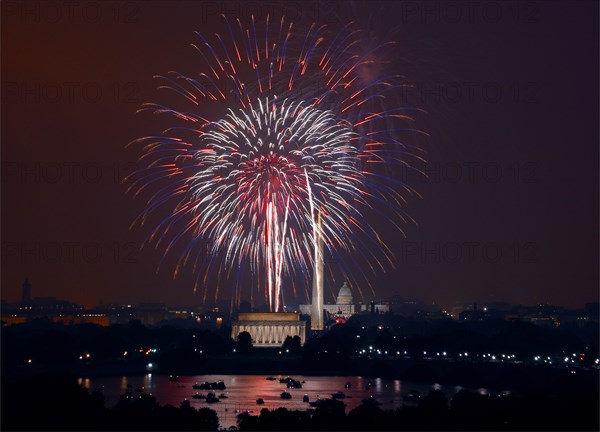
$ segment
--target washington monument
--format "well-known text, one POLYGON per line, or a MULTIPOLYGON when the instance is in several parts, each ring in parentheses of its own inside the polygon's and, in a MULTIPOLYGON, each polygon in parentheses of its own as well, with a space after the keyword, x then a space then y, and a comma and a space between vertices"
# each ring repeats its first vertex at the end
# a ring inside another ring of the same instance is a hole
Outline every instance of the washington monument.
POLYGON ((319 210, 318 223, 318 227, 316 231, 315 251, 313 275, 312 296, 311 325, 311 330, 323 330, 323 285, 323 271, 324 263, 321 215, 319 210))

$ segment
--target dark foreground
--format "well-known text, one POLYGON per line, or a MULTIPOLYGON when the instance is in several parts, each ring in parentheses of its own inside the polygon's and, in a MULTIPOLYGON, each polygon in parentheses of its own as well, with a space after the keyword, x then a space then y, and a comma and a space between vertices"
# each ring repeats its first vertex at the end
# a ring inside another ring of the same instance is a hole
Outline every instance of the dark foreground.
MULTIPOLYGON (((434 390, 421 400, 417 406, 406 406, 393 411, 386 411, 365 403, 346 414, 343 402, 332 400, 317 406, 313 412, 289 410, 282 408, 271 411, 263 409, 257 417, 244 412, 238 416, 239 430, 599 430, 598 409, 599 398, 597 392, 576 392, 550 396, 542 393, 511 394, 503 397, 482 395, 465 391, 458 392, 450 401, 440 390, 434 390)), ((160 406, 152 396, 144 395, 130 399, 122 399, 114 408, 106 408, 102 393, 90 393, 76 382, 75 377, 67 375, 46 375, 2 382, 2 430, 219 430, 219 420, 216 412, 208 408, 195 409, 186 401, 180 407, 160 406), (51 393, 45 393, 44 389, 56 389, 51 393)))

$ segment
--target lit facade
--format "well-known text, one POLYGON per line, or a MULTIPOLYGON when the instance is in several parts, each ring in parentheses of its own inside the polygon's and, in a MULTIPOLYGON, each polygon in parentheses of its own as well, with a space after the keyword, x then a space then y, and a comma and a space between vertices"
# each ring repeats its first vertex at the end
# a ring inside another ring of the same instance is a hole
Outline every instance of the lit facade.
MULTIPOLYGON (((322 309, 326 311, 331 315, 340 315, 347 319, 357 311, 354 303, 352 290, 345 281, 338 293, 335 304, 323 304, 322 309)), ((312 318, 312 304, 307 304, 305 305, 301 305, 299 306, 301 314, 310 315, 312 318)))
POLYGON ((306 323, 300 320, 300 314, 293 312, 281 312, 277 313, 240 313, 237 321, 232 321, 232 331, 231 336, 236 341, 240 332, 248 332, 252 338, 252 342, 255 347, 277 347, 281 346, 287 337, 300 336, 301 344, 304 345, 306 334, 306 323))

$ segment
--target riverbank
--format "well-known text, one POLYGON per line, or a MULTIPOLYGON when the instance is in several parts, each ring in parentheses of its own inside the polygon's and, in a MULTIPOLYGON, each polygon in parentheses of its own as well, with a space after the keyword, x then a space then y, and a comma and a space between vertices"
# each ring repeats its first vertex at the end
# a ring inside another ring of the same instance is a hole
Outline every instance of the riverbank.
MULTIPOLYGON (((361 376, 371 378, 397 379, 425 383, 436 383, 476 388, 482 387, 523 392, 535 391, 555 393, 568 391, 596 391, 599 375, 597 369, 540 366, 521 363, 491 363, 442 360, 407 359, 381 359, 351 358, 341 362, 320 361, 312 359, 308 360, 298 356, 275 356, 257 353, 246 355, 221 355, 205 356, 194 365, 183 367, 157 361, 154 365, 153 373, 164 375, 247 374, 256 375, 266 375, 361 376)), ((31 365, 10 372, 11 378, 37 375, 41 373, 64 372, 79 376, 93 377, 128 376, 142 375, 147 373, 145 362, 104 361, 75 365, 57 365, 42 367, 31 365)))

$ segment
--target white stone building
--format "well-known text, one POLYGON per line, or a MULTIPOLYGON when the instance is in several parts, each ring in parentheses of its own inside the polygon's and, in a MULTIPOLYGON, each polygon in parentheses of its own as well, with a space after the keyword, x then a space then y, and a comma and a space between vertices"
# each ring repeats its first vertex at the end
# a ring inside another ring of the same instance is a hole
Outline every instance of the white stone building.
MULTIPOLYGON (((332 315, 340 315, 347 319, 356 312, 352 291, 345 281, 338 293, 335 304, 324 304, 322 308, 332 315)), ((307 315, 311 315, 312 311, 312 304, 299 305, 301 313, 307 315)))
POLYGON ((248 332, 252 338, 252 342, 255 347, 278 347, 282 345, 287 336, 300 336, 302 346, 305 342, 306 328, 306 322, 299 320, 299 313, 291 312, 279 312, 277 313, 240 313, 237 321, 232 321, 232 331, 231 336, 235 341, 241 332, 248 332))

